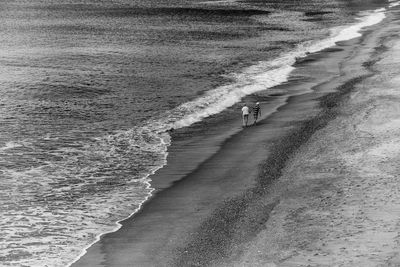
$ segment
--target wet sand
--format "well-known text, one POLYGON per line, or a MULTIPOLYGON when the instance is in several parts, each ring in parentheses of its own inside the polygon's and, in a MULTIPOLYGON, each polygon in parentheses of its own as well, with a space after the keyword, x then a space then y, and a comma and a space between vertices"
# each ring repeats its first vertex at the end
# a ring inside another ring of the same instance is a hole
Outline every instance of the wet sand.
MULTIPOLYGON (((90 248, 87 254, 73 266, 203 266, 207 265, 224 266, 307 266, 311 256, 318 252, 317 242, 321 232, 337 227, 331 224, 329 228, 318 227, 323 222, 329 223, 329 206, 319 206, 321 211, 314 221, 306 218, 314 214, 312 203, 317 200, 324 204, 327 200, 317 197, 333 194, 337 181, 345 182, 351 175, 335 158, 339 146, 347 147, 357 146, 355 133, 341 132, 344 128, 354 129, 346 122, 337 122, 349 118, 354 107, 348 102, 360 97, 346 98, 356 94, 376 77, 375 62, 383 51, 379 43, 389 32, 381 30, 382 24, 360 38, 339 44, 336 48, 312 55, 298 64, 296 71, 292 73, 291 81, 281 86, 293 91, 293 95, 287 99, 282 99, 282 105, 264 115, 258 126, 240 129, 240 119, 227 123, 234 130, 210 134, 186 144, 175 143, 170 150, 169 165, 152 177, 157 193, 147 202, 139 213, 122 223, 123 227, 117 232, 104 235, 100 241, 90 248)), ((332 207, 338 207, 345 199, 336 194, 337 198, 329 198, 332 207)), ((354 205, 361 205, 361 194, 352 194, 354 205)), ((268 102, 263 102, 263 109, 267 110, 268 102)), ((361 191, 354 182, 351 187, 361 191)), ((348 225, 349 221, 344 221, 341 225, 348 225)), ((323 260, 314 265, 321 266, 323 260)), ((338 233, 344 233, 339 227, 338 233)), ((351 243, 343 243, 345 247, 351 243)))

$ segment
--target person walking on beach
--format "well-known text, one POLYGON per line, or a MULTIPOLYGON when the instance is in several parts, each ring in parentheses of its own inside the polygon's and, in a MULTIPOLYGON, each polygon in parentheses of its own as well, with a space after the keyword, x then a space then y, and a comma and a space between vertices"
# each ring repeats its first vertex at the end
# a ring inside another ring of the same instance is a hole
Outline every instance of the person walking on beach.
POLYGON ((261 109, 258 101, 253 109, 254 121, 253 125, 254 124, 255 126, 257 123, 258 116, 261 116, 261 109))
POLYGON ((249 109, 245 103, 242 109, 243 126, 243 127, 247 127, 249 114, 250 113, 249 109))

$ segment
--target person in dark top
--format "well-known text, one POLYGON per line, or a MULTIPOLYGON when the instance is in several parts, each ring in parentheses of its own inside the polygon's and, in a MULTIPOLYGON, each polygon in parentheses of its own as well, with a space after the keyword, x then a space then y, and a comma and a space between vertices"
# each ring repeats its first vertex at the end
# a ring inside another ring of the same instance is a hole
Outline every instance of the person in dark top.
POLYGON ((253 125, 254 124, 255 125, 257 124, 257 120, 260 115, 261 117, 261 109, 258 101, 253 109, 254 121, 253 125))

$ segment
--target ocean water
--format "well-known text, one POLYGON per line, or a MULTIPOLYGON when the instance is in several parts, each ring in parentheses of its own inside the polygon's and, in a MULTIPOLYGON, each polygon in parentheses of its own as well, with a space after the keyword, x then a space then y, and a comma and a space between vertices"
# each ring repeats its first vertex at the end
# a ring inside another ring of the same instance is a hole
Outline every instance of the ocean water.
POLYGON ((300 1, 289 0, 277 1, 259 0, 237 1, 163 1, 123 0, 105 1, 83 0, 56 1, 44 0, 0 1, 0 202, 0 262, 2 266, 66 266, 73 262, 102 234, 119 229, 118 221, 131 216, 152 193, 151 174, 166 164, 168 148, 171 142, 169 130, 190 126, 238 104, 244 96, 266 90, 287 81, 296 59, 332 46, 337 42, 361 36, 359 30, 380 22, 385 16, 385 9, 397 7, 399 1, 342 1, 300 1))

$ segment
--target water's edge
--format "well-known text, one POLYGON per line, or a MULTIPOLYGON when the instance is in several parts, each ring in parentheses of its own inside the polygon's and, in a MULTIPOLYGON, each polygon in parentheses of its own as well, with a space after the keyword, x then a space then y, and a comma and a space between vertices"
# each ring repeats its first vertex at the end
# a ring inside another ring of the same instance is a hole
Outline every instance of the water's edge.
MULTIPOLYGON (((167 164, 168 148, 171 144, 171 138, 167 131, 172 128, 177 129, 189 126, 211 115, 221 112, 226 108, 238 102, 245 96, 256 92, 265 90, 281 84, 287 82, 290 75, 295 68, 296 60, 306 58, 312 54, 334 46, 338 42, 353 39, 361 36, 360 30, 378 23, 382 21, 385 17, 384 9, 379 9, 363 15, 359 17, 359 22, 349 26, 340 27, 332 29, 332 35, 328 38, 317 43, 309 43, 301 45, 293 52, 270 62, 261 62, 254 66, 245 69, 242 74, 238 74, 240 83, 235 86, 241 90, 232 90, 232 86, 224 86, 209 92, 203 97, 178 107, 178 111, 187 110, 188 105, 192 108, 195 106, 203 107, 205 103, 209 104, 208 109, 202 109, 197 112, 190 113, 174 121, 165 121, 150 122, 147 126, 152 128, 152 132, 156 132, 164 151, 162 165, 153 168, 150 173, 143 178, 143 180, 150 192, 137 208, 128 216, 116 222, 115 228, 108 232, 102 233, 97 236, 95 241, 82 250, 82 253, 67 266, 70 266, 76 262, 84 255, 91 246, 99 241, 103 235, 117 231, 122 227, 121 222, 131 217, 135 214, 142 208, 144 203, 150 200, 156 188, 152 188, 151 176, 167 164), (246 87, 246 83, 250 82, 247 77, 257 81, 259 85, 258 87, 246 87), (281 77, 278 79, 271 79, 271 77, 281 77), (158 129, 154 129, 153 125, 157 125, 158 129), (226 101, 221 105, 223 98, 226 101), (266 72, 262 70, 269 70, 266 72)), ((390 7, 397 5, 395 1, 390 7)))

